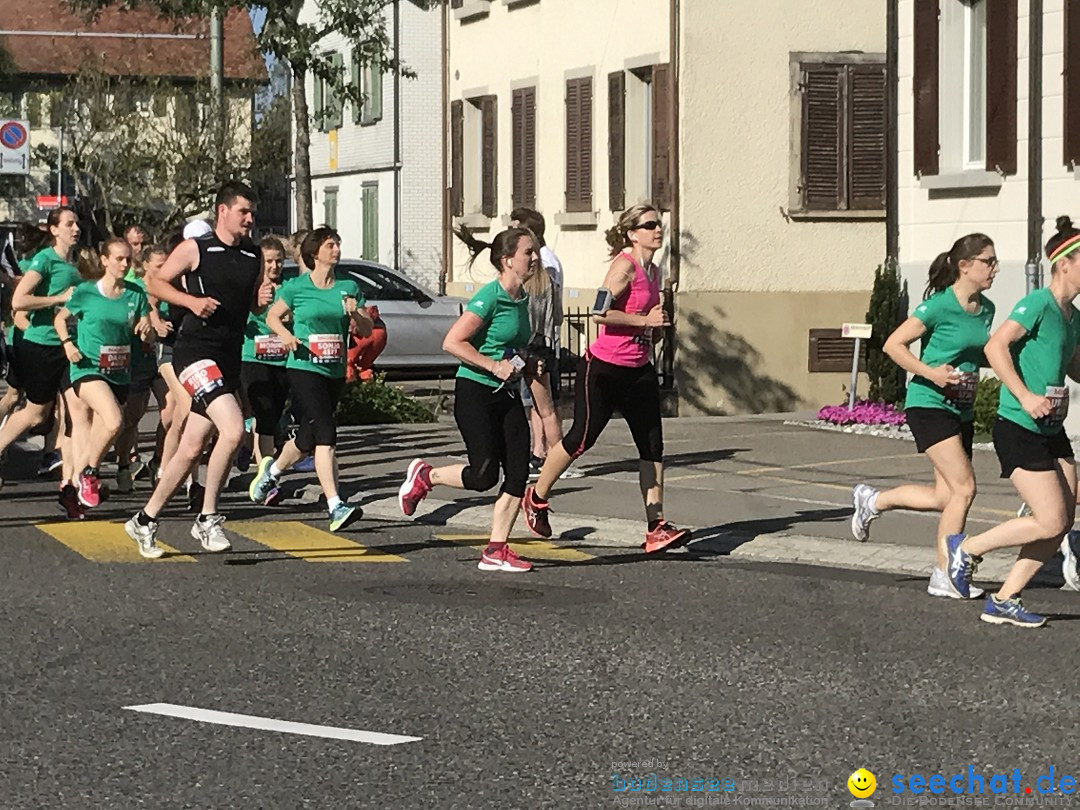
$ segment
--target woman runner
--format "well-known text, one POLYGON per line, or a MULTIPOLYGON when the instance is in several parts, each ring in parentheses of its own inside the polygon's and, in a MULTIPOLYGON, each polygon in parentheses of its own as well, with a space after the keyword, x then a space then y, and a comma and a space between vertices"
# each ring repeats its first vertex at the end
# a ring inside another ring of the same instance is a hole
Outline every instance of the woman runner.
MULTIPOLYGON (((945 537, 962 532, 977 490, 972 458, 974 405, 980 367, 985 365, 984 348, 990 333, 996 307, 982 293, 990 288, 997 273, 997 259, 991 238, 976 232, 958 239, 948 251, 939 255, 931 265, 923 302, 887 339, 882 349, 904 370, 914 375, 907 389, 905 413, 919 453, 925 453, 934 467, 935 486, 906 485, 880 492, 861 482, 853 488, 854 513, 851 524, 854 538, 862 543, 869 538, 869 523, 892 509, 939 512, 936 561, 927 590, 930 595, 955 598, 962 597, 946 577, 945 537), (923 345, 918 359, 908 346, 920 337, 923 345)), ((983 591, 972 587, 967 598, 979 598, 983 591)))
POLYGON ((1072 305, 1080 290, 1080 233, 1066 215, 1057 219, 1057 232, 1048 240, 1045 251, 1051 263, 1051 284, 1022 298, 986 344, 985 355, 1003 384, 992 438, 1001 466, 1001 477, 1010 479, 1032 514, 1018 517, 969 538, 960 532, 947 537, 947 574, 954 588, 964 597, 969 595, 971 578, 983 556, 994 549, 1019 546, 1018 558, 997 593, 988 596, 980 618, 985 622, 1032 628, 1044 626, 1046 618, 1024 608, 1020 593, 1058 548, 1075 519, 1077 480, 1073 449, 1063 426, 1070 399, 1064 376, 1080 379, 1080 311, 1072 305))

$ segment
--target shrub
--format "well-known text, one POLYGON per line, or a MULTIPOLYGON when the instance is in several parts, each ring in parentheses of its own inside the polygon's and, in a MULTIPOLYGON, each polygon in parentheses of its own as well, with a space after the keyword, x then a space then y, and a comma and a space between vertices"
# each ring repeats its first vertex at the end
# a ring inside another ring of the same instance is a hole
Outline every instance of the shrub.
POLYGON ((385 384, 384 375, 377 375, 373 381, 348 383, 338 404, 336 416, 338 425, 358 425, 412 423, 428 423, 436 421, 436 415, 421 402, 405 393, 400 389, 385 384))
POLYGON ((974 433, 979 434, 990 434, 992 430, 996 417, 1001 387, 1000 379, 988 377, 980 379, 977 387, 974 411, 974 433))
POLYGON ((902 425, 906 423, 906 416, 892 404, 867 400, 858 400, 854 407, 849 409, 846 404, 823 407, 818 413, 818 419, 830 423, 840 425, 858 424, 873 425, 902 425))
POLYGON ((873 328, 872 337, 868 340, 866 369, 869 380, 869 400, 899 405, 903 402, 905 394, 905 373, 882 350, 885 340, 907 316, 907 287, 902 281, 897 263, 893 260, 888 260, 876 269, 873 287, 866 320, 873 328))

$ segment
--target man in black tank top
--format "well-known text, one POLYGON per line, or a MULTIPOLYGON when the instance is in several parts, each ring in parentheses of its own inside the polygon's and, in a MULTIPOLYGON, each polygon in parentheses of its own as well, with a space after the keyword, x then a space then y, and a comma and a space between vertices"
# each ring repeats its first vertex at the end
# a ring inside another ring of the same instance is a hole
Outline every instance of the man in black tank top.
POLYGON ((261 282, 261 251, 250 239, 254 210, 254 194, 245 184, 232 182, 220 188, 215 203, 215 228, 207 236, 185 240, 172 252, 158 273, 146 280, 149 294, 185 311, 178 328, 173 353, 173 368, 193 402, 176 453, 165 468, 146 506, 124 525, 128 535, 138 543, 141 555, 151 558, 162 556, 163 551, 156 546, 157 519, 162 509, 187 477, 215 429, 218 437, 207 466, 203 506, 190 533, 209 551, 228 551, 231 545, 221 526, 225 518, 218 511, 218 498, 243 435, 244 418, 238 398, 243 338, 248 314, 269 304, 273 288, 261 282), (183 276, 187 292, 174 285, 183 276))

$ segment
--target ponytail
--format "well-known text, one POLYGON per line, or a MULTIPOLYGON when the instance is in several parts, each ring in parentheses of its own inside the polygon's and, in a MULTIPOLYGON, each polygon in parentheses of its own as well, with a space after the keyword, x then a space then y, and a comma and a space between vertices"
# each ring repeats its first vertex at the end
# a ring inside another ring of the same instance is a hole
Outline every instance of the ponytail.
POLYGON ((986 248, 993 246, 993 242, 987 235, 980 233, 972 233, 957 239, 949 251, 939 254, 930 267, 928 275, 928 283, 924 291, 924 300, 935 294, 944 290, 953 285, 959 277, 960 262, 973 259, 986 248))
POLYGON ((454 233, 466 246, 470 254, 468 264, 470 268, 483 250, 489 250, 489 260, 497 272, 502 272, 502 259, 515 254, 521 238, 526 236, 533 240, 538 245, 536 238, 530 230, 521 227, 508 229, 498 233, 490 243, 477 239, 465 225, 461 225, 454 233))
POLYGON ((86 281, 94 281, 98 280, 104 276, 104 271, 101 265, 98 252, 88 247, 84 246, 77 250, 76 266, 81 277, 86 281))

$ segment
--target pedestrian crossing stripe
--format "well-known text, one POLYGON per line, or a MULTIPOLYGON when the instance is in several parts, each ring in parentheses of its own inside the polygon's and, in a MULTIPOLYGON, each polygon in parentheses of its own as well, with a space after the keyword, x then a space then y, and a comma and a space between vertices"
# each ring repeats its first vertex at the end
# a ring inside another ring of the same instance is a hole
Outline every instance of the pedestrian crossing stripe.
MULTIPOLYGON (((137 543, 129 538, 120 524, 94 521, 65 522, 36 524, 36 527, 88 560, 95 562, 120 563, 149 562, 139 554, 137 543)), ((157 545, 167 553, 156 562, 195 562, 194 558, 160 541, 157 545)))
MULTIPOLYGON (((513 551, 528 560, 553 560, 567 562, 584 562, 595 558, 594 556, 570 547, 557 545, 546 541, 534 539, 510 539, 509 544, 513 551)), ((435 534, 436 539, 482 549, 488 544, 490 537, 486 534, 435 534)))
POLYGON ((316 529, 303 523, 294 521, 280 522, 243 521, 227 524, 228 530, 288 555, 310 562, 404 563, 409 561, 401 556, 377 551, 343 537, 316 529))

